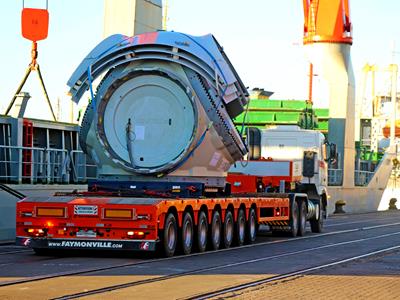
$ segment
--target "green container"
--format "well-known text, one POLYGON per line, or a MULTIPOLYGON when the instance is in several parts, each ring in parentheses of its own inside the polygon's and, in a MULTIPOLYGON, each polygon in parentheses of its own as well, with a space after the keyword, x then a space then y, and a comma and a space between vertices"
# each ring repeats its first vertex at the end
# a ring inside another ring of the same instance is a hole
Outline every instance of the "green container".
POLYGON ((252 109, 272 109, 281 108, 282 106, 282 101, 276 100, 268 100, 252 99, 254 100, 250 100, 249 107, 250 111, 252 109))
POLYGON ((329 109, 323 108, 318 108, 314 109, 314 111, 315 113, 319 119, 323 118, 326 119, 324 118, 329 118, 329 109))
POLYGON ((328 129, 328 121, 322 120, 318 120, 318 130, 325 131, 329 130, 328 129))
POLYGON ((305 101, 301 100, 289 100, 285 101, 282 101, 282 107, 285 108, 290 109, 303 110, 307 108, 307 104, 305 101))
MULTIPOLYGON (((243 134, 244 136, 246 132, 246 128, 251 127, 261 129, 265 129, 265 126, 244 126, 243 130, 243 134)), ((236 124, 236 128, 240 134, 240 131, 241 133, 242 128, 241 124, 236 124)))
POLYGON ((297 112, 279 112, 277 113, 276 114, 276 119, 277 123, 284 124, 298 124, 302 122, 303 121, 302 114, 303 113, 297 112))
MULTIPOLYGON (((268 112, 252 111, 248 111, 247 113, 246 120, 246 124, 263 124, 270 123, 275 121, 275 113, 273 112, 268 112)), ((234 122, 237 124, 241 124, 245 115, 245 113, 243 113, 239 115, 239 116, 235 118, 234 122)))

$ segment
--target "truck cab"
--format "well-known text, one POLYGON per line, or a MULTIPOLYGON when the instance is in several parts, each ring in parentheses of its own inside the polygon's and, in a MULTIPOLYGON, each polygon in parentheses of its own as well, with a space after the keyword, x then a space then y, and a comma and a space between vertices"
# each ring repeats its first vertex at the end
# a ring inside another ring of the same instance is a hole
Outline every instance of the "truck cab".
POLYGON ((301 164, 302 176, 301 183, 315 185, 319 195, 327 194, 328 170, 327 144, 324 135, 318 131, 308 130, 304 130, 297 126, 277 126, 261 130, 261 135, 260 152, 261 158, 267 159, 271 159, 279 161, 297 161, 301 164), (311 168, 312 170, 305 170, 305 168, 311 168), (306 172, 307 171, 308 176, 304 176, 306 172))
POLYGON ((231 187, 233 193, 240 193, 246 190, 252 190, 259 192, 302 193, 307 195, 308 211, 318 222, 311 221, 314 232, 320 232, 322 227, 322 220, 327 217, 326 211, 328 195, 327 191, 328 175, 328 162, 335 157, 335 147, 327 142, 323 134, 318 131, 306 130, 296 126, 273 126, 263 129, 249 127, 246 131, 246 142, 249 152, 245 159, 236 163, 230 168, 227 180, 231 187), (328 156, 327 151, 328 145, 330 149, 328 156))

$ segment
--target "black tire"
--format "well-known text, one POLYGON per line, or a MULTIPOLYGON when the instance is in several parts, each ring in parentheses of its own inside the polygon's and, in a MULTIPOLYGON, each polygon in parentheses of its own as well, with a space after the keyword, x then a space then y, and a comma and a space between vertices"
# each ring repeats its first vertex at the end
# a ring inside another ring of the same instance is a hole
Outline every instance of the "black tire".
POLYGON ((174 214, 170 213, 169 213, 166 218, 164 223, 163 238, 163 253, 166 257, 170 257, 174 255, 176 248, 178 236, 178 231, 176 218, 175 218, 174 214))
POLYGON ((223 229, 223 237, 224 248, 230 248, 230 247, 232 244, 234 237, 234 220, 231 211, 227 210, 225 214, 224 224, 223 229))
POLYGON ((257 233, 257 218, 255 210, 252 208, 250 208, 249 213, 247 224, 247 235, 246 233, 247 242, 250 244, 254 243, 256 241, 257 233))
POLYGON ((199 252, 203 252, 206 251, 207 245, 207 241, 208 225, 207 218, 206 214, 203 211, 199 212, 199 213, 197 229, 197 248, 199 252))
POLYGON ((242 246, 245 242, 246 238, 246 220, 245 213, 243 209, 239 209, 236 224, 236 233, 235 235, 236 239, 236 243, 238 246, 242 246))
POLYGON ((299 209, 298 204, 296 201, 292 201, 291 210, 291 214, 289 224, 289 230, 288 232, 289 236, 296 237, 298 232, 299 218, 299 209))
POLYGON ((323 230, 323 220, 325 213, 325 211, 321 209, 321 207, 320 205, 316 205, 318 206, 317 211, 317 216, 313 219, 310 220, 310 224, 311 230, 313 233, 321 233, 323 230))
POLYGON ((307 206, 305 201, 304 200, 300 200, 299 209, 298 231, 297 234, 299 236, 304 236, 306 231, 307 213, 307 206))
POLYGON ((220 248, 221 240, 221 232, 222 224, 220 214, 218 211, 214 211, 213 214, 211 223, 210 238, 211 246, 213 250, 217 250, 220 248))
POLYGON ((180 239, 181 243, 182 252, 186 255, 191 253, 193 244, 194 234, 193 218, 189 212, 186 212, 184 215, 182 224, 181 233, 180 239))

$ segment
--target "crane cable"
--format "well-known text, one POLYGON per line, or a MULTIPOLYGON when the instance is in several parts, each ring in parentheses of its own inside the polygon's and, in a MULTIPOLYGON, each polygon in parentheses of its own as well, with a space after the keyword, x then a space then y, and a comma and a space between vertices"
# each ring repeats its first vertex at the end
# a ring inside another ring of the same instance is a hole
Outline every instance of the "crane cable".
POLYGON ((131 118, 129 118, 126 126, 126 130, 127 148, 131 165, 131 167, 135 169, 136 167, 134 162, 134 158, 133 153, 132 144, 135 140, 136 138, 136 134, 132 131, 132 127, 131 118))

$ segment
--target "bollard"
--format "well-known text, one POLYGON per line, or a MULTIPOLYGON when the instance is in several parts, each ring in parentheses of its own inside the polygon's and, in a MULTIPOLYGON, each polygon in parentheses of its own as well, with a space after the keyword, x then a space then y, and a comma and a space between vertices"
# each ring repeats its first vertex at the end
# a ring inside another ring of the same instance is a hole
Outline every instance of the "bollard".
POLYGON ((335 205, 335 209, 334 214, 341 214, 346 212, 343 210, 343 206, 347 205, 345 204, 347 203, 343 200, 340 200, 336 201, 335 205))
POLYGON ((389 210, 397 210, 397 206, 396 205, 397 199, 395 198, 391 198, 389 202, 389 210))

